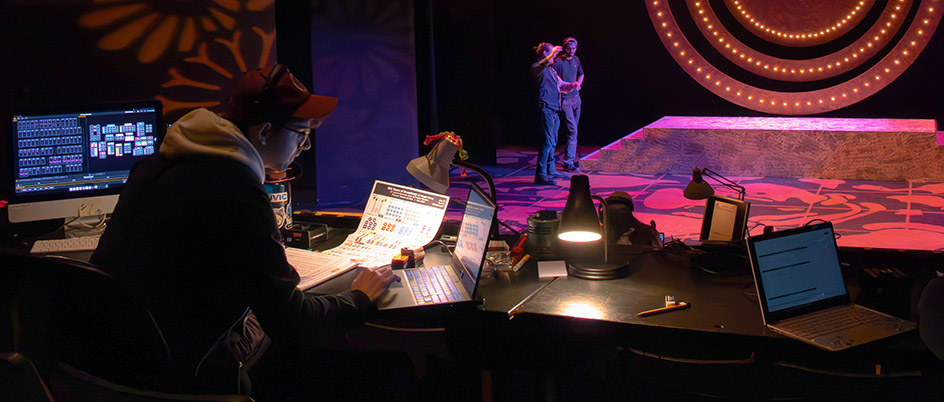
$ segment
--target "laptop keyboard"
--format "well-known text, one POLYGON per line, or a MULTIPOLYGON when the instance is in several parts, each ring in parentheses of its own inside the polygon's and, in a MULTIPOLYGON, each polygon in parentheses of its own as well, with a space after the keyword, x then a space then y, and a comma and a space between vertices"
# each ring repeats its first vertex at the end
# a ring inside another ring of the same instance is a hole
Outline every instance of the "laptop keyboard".
POLYGON ((420 304, 440 303, 454 301, 459 301, 461 297, 456 287, 446 271, 447 268, 443 266, 434 266, 422 268, 405 270, 405 275, 411 288, 415 301, 420 304))
POLYGON ((839 331, 864 324, 887 320, 888 317, 855 305, 842 308, 832 309, 800 318, 795 321, 788 321, 778 325, 783 329, 802 337, 810 339, 830 333, 839 331))

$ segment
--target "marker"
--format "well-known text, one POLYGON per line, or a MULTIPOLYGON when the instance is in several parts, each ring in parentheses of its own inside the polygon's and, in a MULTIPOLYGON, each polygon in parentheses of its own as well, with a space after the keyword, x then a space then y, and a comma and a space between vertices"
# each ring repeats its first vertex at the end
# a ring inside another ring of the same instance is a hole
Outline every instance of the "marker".
POLYGON ((684 309, 690 307, 690 303, 684 302, 679 302, 674 305, 656 309, 644 311, 637 314, 637 317, 644 317, 663 313, 675 310, 684 309))
POLYGON ((513 271, 516 272, 530 259, 530 254, 525 254, 512 268, 513 271))

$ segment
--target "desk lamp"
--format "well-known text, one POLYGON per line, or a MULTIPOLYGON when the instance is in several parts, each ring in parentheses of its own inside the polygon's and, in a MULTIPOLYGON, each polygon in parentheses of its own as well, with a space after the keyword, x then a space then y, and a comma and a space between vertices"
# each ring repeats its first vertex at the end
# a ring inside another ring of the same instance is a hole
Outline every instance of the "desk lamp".
POLYGON ((571 177, 571 186, 566 204, 561 216, 558 238, 564 242, 577 243, 587 243, 603 239, 604 263, 589 263, 567 262, 568 275, 584 279, 597 280, 615 279, 627 276, 629 272, 628 265, 613 264, 609 263, 609 249, 607 235, 608 223, 606 209, 606 201, 602 197, 591 195, 588 176, 580 174, 571 177), (593 199, 599 200, 601 204, 602 216, 602 224, 594 206, 593 199))
MULTIPOLYGON (((449 174, 450 166, 456 166, 471 170, 480 175, 486 182, 490 199, 497 204, 496 191, 492 177, 482 168, 474 164, 465 161, 468 156, 466 152, 462 147, 462 138, 453 132, 446 131, 436 135, 428 135, 424 141, 424 145, 428 145, 434 141, 439 140, 428 154, 414 159, 407 164, 406 169, 413 177, 434 191, 443 194, 447 192, 450 183, 449 174)), ((493 236, 497 236, 499 232, 497 226, 499 221, 496 215, 492 229, 493 236)))
POLYGON ((700 169, 694 168, 693 170, 692 179, 683 192, 685 198, 693 200, 705 199, 714 194, 714 190, 702 177, 707 176, 733 190, 738 193, 738 199, 743 201, 745 196, 745 188, 717 173, 707 168, 700 169))

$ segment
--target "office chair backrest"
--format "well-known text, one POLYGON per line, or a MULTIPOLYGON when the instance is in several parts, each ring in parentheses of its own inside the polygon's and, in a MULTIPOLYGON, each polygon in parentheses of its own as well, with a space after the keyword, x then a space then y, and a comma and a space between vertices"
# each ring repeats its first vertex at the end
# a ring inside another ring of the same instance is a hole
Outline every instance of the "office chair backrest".
POLYGON ((233 402, 252 402, 253 399, 245 395, 238 395, 184 394, 153 391, 116 384, 72 367, 60 362, 50 375, 49 386, 55 396, 60 399, 82 401, 140 402, 206 401, 233 402))
POLYGON ((4 304, 4 320, 9 320, 7 339, 2 343, 12 343, 14 351, 30 356, 43 376, 60 361, 116 383, 145 387, 154 386, 153 382, 163 379, 162 373, 170 363, 168 348, 150 313, 108 275, 87 263, 71 260, 0 254, 0 299, 4 304))
POLYGON ((13 352, 2 352, 0 356, 0 393, 0 399, 4 400, 24 402, 50 402, 54 400, 48 388, 31 361, 24 355, 13 352))

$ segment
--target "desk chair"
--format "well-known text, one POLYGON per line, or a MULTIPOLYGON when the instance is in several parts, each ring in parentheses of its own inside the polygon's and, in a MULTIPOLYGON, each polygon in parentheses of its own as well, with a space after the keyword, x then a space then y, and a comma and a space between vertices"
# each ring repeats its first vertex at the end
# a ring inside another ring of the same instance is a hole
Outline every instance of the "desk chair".
MULTIPOLYGON (((1 253, 0 262, 0 347, 30 356, 42 378, 57 378, 53 394, 58 399, 72 400, 74 395, 94 395, 98 392, 121 393, 126 391, 131 396, 148 392, 143 390, 171 388, 175 380, 166 374, 172 363, 170 352, 161 332, 149 311, 107 274, 86 262, 62 258, 25 256, 1 253)), ((169 398, 166 400, 214 400, 192 395, 182 399, 169 398)), ((115 396, 114 400, 142 400, 142 398, 122 399, 115 396)))
POLYGON ((11 400, 23 402, 49 402, 54 401, 51 393, 30 359, 21 354, 13 352, 2 352, 0 356, 0 389, 3 393, 4 400, 11 400))

